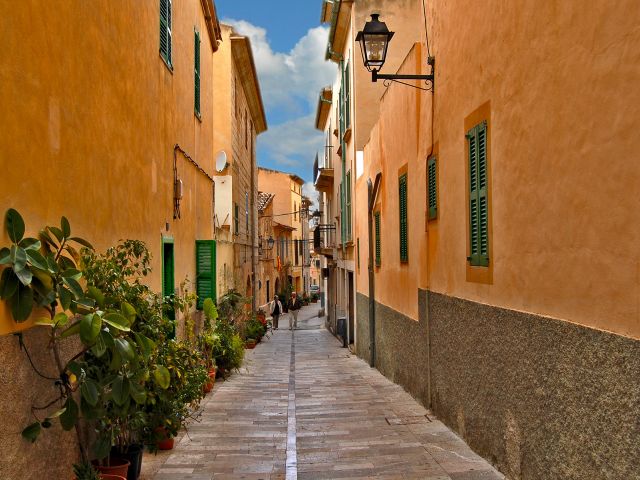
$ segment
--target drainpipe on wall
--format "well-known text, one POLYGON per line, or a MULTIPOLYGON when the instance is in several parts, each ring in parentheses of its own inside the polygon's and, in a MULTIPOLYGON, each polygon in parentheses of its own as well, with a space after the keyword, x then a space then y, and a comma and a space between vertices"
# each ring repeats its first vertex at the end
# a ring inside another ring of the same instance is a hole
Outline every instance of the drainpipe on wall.
POLYGON ((368 233, 369 241, 368 250, 369 258, 368 262, 369 284, 369 309, 370 359, 369 363, 370 367, 375 367, 376 346, 375 341, 375 292, 374 259, 373 219, 373 212, 380 184, 381 177, 381 173, 377 173, 373 185, 370 178, 367 181, 368 197, 368 233))

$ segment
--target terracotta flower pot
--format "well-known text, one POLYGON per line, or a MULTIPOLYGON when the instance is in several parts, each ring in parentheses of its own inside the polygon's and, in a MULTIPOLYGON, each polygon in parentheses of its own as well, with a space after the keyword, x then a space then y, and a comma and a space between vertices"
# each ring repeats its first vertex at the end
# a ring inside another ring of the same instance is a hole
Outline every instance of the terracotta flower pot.
POLYGON ((215 381, 216 373, 216 369, 214 368, 210 368, 208 374, 209 380, 204 384, 203 390, 205 393, 209 393, 213 388, 215 381))
POLYGON ((118 476, 122 477, 126 480, 130 462, 127 460, 115 457, 111 457, 109 460, 109 466, 104 466, 97 464, 97 462, 93 462, 94 466, 101 474, 105 474, 118 476))
MULTIPOLYGON (((100 474, 100 479, 105 480, 127 480, 126 477, 123 477, 118 475, 104 474, 100 474)), ((73 480, 77 480, 77 476, 76 478, 75 476, 73 480)))
POLYGON ((156 444, 159 450, 172 450, 174 446, 174 438, 169 436, 167 431, 165 427, 160 426, 154 429, 154 431, 159 439, 156 444))
POLYGON ((248 349, 254 349, 256 345, 256 341, 254 340, 247 340, 245 343, 245 348, 248 349))

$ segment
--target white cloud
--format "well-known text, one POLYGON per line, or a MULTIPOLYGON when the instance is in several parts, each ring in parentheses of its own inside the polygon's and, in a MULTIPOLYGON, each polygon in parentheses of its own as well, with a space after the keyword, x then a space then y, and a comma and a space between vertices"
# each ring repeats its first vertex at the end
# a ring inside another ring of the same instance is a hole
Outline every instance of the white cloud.
POLYGON ((292 167, 308 164, 310 174, 316 153, 321 149, 324 141, 323 133, 314 129, 315 114, 295 118, 286 122, 272 126, 259 137, 260 144, 268 153, 273 160, 282 165, 292 167))
POLYGON ((302 194, 307 197, 312 201, 312 205, 311 210, 319 210, 319 196, 318 192, 315 188, 313 182, 305 182, 302 187, 302 194))
POLYGON ((250 38, 263 96, 263 100, 267 108, 276 107, 283 107, 293 111, 299 110, 302 101, 307 112, 309 107, 314 111, 320 89, 324 86, 332 84, 338 69, 335 64, 325 61, 325 53, 328 37, 328 28, 320 26, 310 29, 305 36, 301 38, 289 53, 274 52, 269 44, 266 30, 243 20, 224 19, 223 22, 232 26, 240 34, 250 38))

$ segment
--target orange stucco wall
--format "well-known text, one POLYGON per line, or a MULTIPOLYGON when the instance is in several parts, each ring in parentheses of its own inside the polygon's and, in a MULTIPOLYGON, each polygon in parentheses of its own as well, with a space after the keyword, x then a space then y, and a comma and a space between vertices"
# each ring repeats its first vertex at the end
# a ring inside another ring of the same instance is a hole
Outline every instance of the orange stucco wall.
MULTIPOLYGON (((376 300, 417 319, 416 289, 423 288, 488 304, 549 316, 640 339, 640 226, 638 222, 640 174, 637 158, 640 140, 636 134, 640 118, 639 64, 640 60, 640 11, 632 0, 617 3, 595 2, 587 10, 578 2, 526 4, 493 0, 481 5, 469 0, 429 5, 428 14, 432 54, 436 57, 436 95, 393 84, 382 100, 380 117, 365 151, 365 177, 382 170, 383 264, 376 275, 376 300), (484 109, 490 123, 491 275, 470 275, 466 260, 468 244, 465 130, 479 110, 484 109), (407 162, 409 175, 409 265, 398 264, 397 170, 407 162), (438 156, 438 219, 426 224, 426 160, 435 142, 438 156), (431 124, 432 99, 435 116, 431 124)), ((404 72, 426 72, 424 48, 417 47, 405 60, 404 72)), ((358 181, 358 218, 365 218, 366 184, 358 181)), ((358 276, 358 290, 367 294, 366 271, 358 276)), ((417 16, 414 28, 417 42, 423 29, 417 16)), ((367 225, 358 223, 359 236, 367 225)))
MULTIPOLYGON (((5 49, 0 70, 0 141, 3 149, 0 158, 0 215, 12 206, 22 213, 30 236, 47 224, 57 225, 62 214, 71 221, 72 234, 88 238, 100 252, 126 238, 144 240, 153 254, 153 272, 148 281, 157 292, 161 287, 161 235, 174 238, 176 289, 184 278, 195 279, 195 240, 213 238, 212 182, 179 154, 176 167, 184 185, 180 219, 173 220, 173 149, 177 143, 210 175, 213 171, 213 127, 215 92, 211 85, 213 53, 200 0, 186 0, 174 5, 172 46, 173 72, 168 69, 159 54, 159 2, 121 2, 116 9, 111 1, 59 2, 45 12, 41 1, 27 0, 19 2, 0 2, 0 15, 3 19, 0 40, 5 49), (201 33, 201 121, 194 115, 194 29, 201 33)), ((47 471, 47 478, 71 478, 71 464, 79 459, 74 432, 64 432, 56 425, 33 446, 22 440, 18 432, 33 420, 30 406, 51 398, 53 386, 35 375, 10 331, 31 326, 29 321, 16 327, 4 303, 0 302, 0 359, 6 367, 0 375, 3 394, 0 411, 3 434, 0 439, 0 478, 31 478, 39 472, 47 471)), ((42 326, 25 332, 25 340, 38 366, 50 375, 52 362, 42 326)), ((0 245, 10 243, 2 227, 0 245)))

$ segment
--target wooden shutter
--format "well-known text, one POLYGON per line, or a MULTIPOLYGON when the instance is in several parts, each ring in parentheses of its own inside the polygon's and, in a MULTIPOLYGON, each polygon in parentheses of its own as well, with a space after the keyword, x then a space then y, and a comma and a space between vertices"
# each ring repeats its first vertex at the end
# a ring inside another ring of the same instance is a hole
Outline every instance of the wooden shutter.
POLYGON ((399 213, 400 247, 400 262, 408 262, 408 226, 407 217, 408 213, 407 198, 407 174, 403 174, 399 179, 399 213))
POLYGON ((350 66, 348 62, 345 69, 345 73, 344 77, 345 81, 344 90, 345 94, 344 101, 344 107, 345 129, 350 128, 350 66))
POLYGON ((469 205, 470 251, 469 262, 475 266, 488 266, 489 260, 488 215, 488 178, 487 155, 487 125, 485 121, 471 129, 467 134, 469 162, 469 205))
POLYGON ((239 207, 237 203, 234 203, 234 220, 235 234, 239 236, 239 207))
POLYGON ((381 233, 380 216, 380 212, 374 212, 375 234, 375 265, 380 268, 381 265, 381 233))
POLYGON ((202 309, 204 300, 210 298, 216 301, 216 245, 214 240, 196 240, 196 292, 198 297, 196 305, 197 309, 202 309))
POLYGON ((200 35, 196 30, 194 38, 194 106, 196 114, 200 116, 200 61, 200 35))
POLYGON ((437 216, 437 186, 436 163, 436 159, 437 158, 433 157, 428 160, 427 170, 428 180, 428 219, 435 219, 437 216))
POLYGON ((346 198, 345 200, 346 214, 347 217, 346 222, 346 236, 347 240, 352 241, 352 229, 351 200, 351 172, 349 171, 346 176, 346 190, 345 194, 346 198))
POLYGON ((172 45, 171 39, 172 35, 172 0, 160 0, 160 51, 161 55, 170 66, 172 57, 171 53, 172 45))

